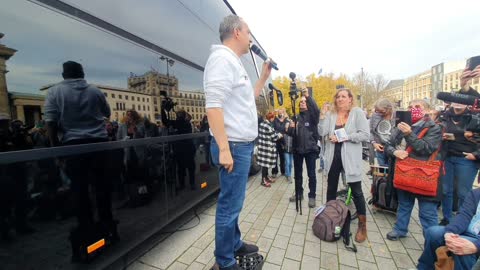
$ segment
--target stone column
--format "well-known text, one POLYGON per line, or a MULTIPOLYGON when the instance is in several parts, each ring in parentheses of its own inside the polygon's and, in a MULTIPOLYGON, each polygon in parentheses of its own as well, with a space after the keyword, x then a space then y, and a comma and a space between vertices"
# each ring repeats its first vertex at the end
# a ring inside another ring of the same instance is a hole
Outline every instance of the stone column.
MULTIPOLYGON (((15 54, 16 50, 9 48, 4 45, 0 43, 0 117, 5 117, 11 118, 9 101, 8 96, 8 91, 6 82, 6 78, 5 74, 9 71, 6 68, 6 62, 9 58, 15 54)), ((0 33, 0 40, 5 34, 0 33)))
POLYGON ((17 114, 16 118, 17 120, 21 120, 24 124, 25 122, 25 117, 24 106, 22 105, 16 105, 16 112, 17 114))

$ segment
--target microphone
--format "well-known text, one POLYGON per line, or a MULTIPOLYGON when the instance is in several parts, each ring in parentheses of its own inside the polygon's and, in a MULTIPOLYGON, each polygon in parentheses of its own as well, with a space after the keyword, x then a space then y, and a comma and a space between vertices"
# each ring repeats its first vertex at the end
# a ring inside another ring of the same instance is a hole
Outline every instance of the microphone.
POLYGON ((277 70, 278 70, 277 64, 262 51, 257 45, 253 44, 251 47, 251 50, 263 60, 265 61, 269 61, 270 66, 274 69, 277 70))
POLYGON ((289 75, 290 78, 293 82, 295 80, 296 76, 297 75, 293 72, 290 72, 289 75))
MULTIPOLYGON (((276 91, 277 95, 278 104, 281 106, 283 105, 283 93, 278 89, 271 83, 269 83, 268 88, 269 86, 271 97, 272 102, 273 100, 273 91, 276 91)), ((272 103, 273 105, 273 102, 272 103)))
POLYGON ((268 83, 270 84, 268 86, 270 90, 274 90, 278 92, 279 91, 281 91, 275 87, 272 83, 268 83))
POLYGON ((466 105, 474 105, 478 104, 478 99, 473 96, 463 94, 444 92, 439 92, 437 95, 437 99, 439 99, 443 101, 448 102, 456 103, 466 105))

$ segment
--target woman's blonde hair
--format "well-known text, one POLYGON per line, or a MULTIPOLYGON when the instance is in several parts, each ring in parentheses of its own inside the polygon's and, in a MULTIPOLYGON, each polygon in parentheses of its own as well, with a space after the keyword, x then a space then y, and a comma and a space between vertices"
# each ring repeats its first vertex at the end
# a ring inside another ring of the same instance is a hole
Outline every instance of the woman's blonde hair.
POLYGON ((338 106, 337 108, 336 98, 337 98, 339 93, 343 91, 346 91, 348 96, 351 98, 352 102, 350 109, 354 107, 355 105, 355 99, 352 92, 349 88, 341 88, 337 90, 334 96, 334 99, 332 108, 332 112, 338 112, 338 106))

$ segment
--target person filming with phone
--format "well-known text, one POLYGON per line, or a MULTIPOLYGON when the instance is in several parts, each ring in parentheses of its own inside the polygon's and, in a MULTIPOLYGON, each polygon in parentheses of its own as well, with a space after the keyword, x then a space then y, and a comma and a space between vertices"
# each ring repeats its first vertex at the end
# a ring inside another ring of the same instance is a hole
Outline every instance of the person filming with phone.
MULTIPOLYGON (((415 204, 415 199, 418 200, 420 222, 424 231, 430 227, 437 225, 438 221, 437 207, 441 194, 441 186, 438 179, 438 175, 440 171, 440 164, 437 160, 436 155, 436 150, 440 147, 442 135, 442 130, 441 126, 435 123, 427 114, 429 107, 425 100, 418 99, 410 102, 409 110, 411 123, 401 122, 393 130, 390 140, 386 143, 385 148, 386 153, 393 161, 391 166, 395 169, 390 170, 389 177, 393 177, 393 183, 397 190, 398 202, 397 218, 392 230, 386 235, 388 240, 396 241, 407 236, 411 214, 415 204), (422 190, 416 190, 417 185, 411 182, 420 183, 426 183, 431 189, 432 194, 425 195, 422 190), (429 168, 428 174, 424 175, 425 166, 433 163, 429 168), (400 186, 401 180, 405 182, 410 182, 410 185, 400 186)), ((402 114, 397 111, 397 116, 402 114)))
POLYGON ((365 199, 362 190, 363 169, 362 150, 362 142, 367 142, 370 136, 368 123, 364 112, 359 108, 354 106, 354 99, 351 90, 347 88, 339 88, 335 94, 333 107, 331 111, 327 111, 324 106, 321 114, 318 128, 320 136, 328 136, 325 143, 325 172, 328 176, 327 192, 326 201, 335 200, 337 192, 340 173, 344 171, 347 183, 351 188, 354 202, 358 215, 358 229, 355 237, 355 241, 360 243, 365 241, 367 237, 366 220, 366 210, 365 199))
POLYGON ((477 144, 469 140, 464 136, 464 132, 469 120, 465 117, 472 113, 465 105, 452 103, 449 109, 443 115, 442 122, 445 132, 442 137, 443 141, 442 146, 442 155, 445 159, 444 163, 445 173, 441 178, 443 190, 442 206, 443 218, 439 225, 446 225, 452 220, 452 215, 454 191, 454 187, 457 186, 458 204, 458 209, 462 205, 466 195, 471 191, 474 180, 478 170, 474 153, 478 150, 477 144))

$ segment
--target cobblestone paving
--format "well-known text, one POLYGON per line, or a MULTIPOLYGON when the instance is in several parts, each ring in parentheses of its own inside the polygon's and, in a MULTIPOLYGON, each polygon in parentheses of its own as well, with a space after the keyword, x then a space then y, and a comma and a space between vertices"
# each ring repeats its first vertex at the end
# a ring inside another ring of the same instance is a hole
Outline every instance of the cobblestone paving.
MULTIPOLYGON (((313 235, 311 227, 313 222, 313 209, 307 208, 307 200, 303 204, 303 215, 297 214, 294 203, 289 203, 288 198, 292 195, 294 188, 293 184, 288 184, 285 178, 280 176, 270 189, 261 186, 259 176, 254 176, 249 181, 245 204, 240 216, 240 226, 244 240, 259 246, 260 252, 265 258, 264 270, 327 269, 405 269, 414 268, 416 262, 422 251, 424 241, 418 219, 418 208, 414 209, 409 227, 409 236, 398 241, 390 241, 386 239, 386 233, 390 231, 395 220, 395 215, 374 210, 368 205, 367 212, 367 222, 368 240, 363 243, 357 244, 358 252, 354 253, 345 249, 342 241, 331 243, 321 241, 313 235)), ((156 246, 129 266, 128 270, 181 269, 195 270, 210 269, 214 262, 214 230, 215 204, 200 212, 200 224, 191 229, 174 233, 156 246)), ((326 191, 326 177, 317 173, 317 206, 323 204, 326 191)), ((370 189, 371 179, 365 175, 363 182, 363 190, 367 200, 370 195, 370 189)), ((184 225, 185 229, 198 223, 198 219, 194 219, 184 225)), ((356 233, 357 223, 356 219, 351 226, 352 232, 356 233)), ((308 185, 304 183, 305 190, 308 191, 308 185)), ((368 171, 367 163, 363 171, 368 171)))

